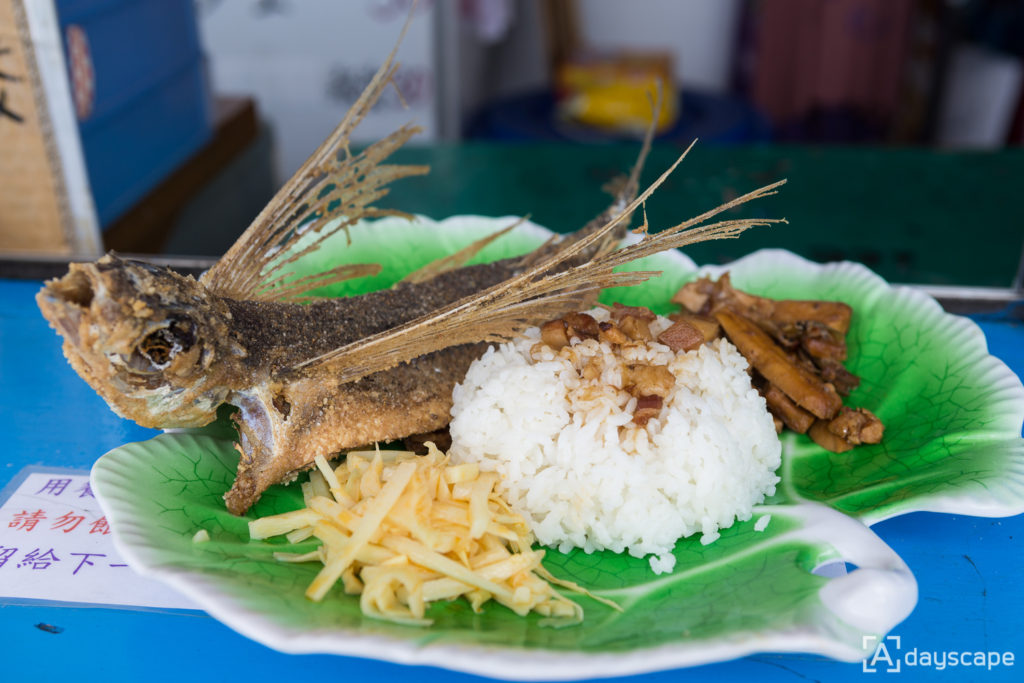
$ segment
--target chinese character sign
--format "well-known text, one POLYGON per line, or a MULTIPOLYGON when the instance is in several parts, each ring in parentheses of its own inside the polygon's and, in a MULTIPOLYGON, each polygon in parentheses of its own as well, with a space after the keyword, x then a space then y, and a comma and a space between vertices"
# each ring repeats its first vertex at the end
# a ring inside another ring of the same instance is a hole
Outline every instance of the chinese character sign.
POLYGON ((163 584, 138 576, 119 555, 113 545, 110 528, 99 504, 92 493, 87 474, 28 472, 7 500, 0 500, 0 602, 5 598, 32 599, 108 605, 196 609, 195 605, 163 584))
MULTIPOLYGON (((17 85, 23 81, 25 77, 4 70, 4 63, 0 61, 0 119, 5 117, 15 124, 22 124, 25 118, 8 105, 8 99, 9 93, 6 85, 17 85)), ((13 52, 10 46, 0 45, 0 60, 9 55, 13 52)))

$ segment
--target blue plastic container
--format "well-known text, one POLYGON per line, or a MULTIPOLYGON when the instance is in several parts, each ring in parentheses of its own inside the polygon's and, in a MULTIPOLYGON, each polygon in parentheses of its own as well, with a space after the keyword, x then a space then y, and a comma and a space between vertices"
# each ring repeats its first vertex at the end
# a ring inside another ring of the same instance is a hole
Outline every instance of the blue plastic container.
POLYGON ((107 227, 210 139, 212 131, 211 102, 193 0, 55 0, 76 105, 85 160, 100 225, 107 227))

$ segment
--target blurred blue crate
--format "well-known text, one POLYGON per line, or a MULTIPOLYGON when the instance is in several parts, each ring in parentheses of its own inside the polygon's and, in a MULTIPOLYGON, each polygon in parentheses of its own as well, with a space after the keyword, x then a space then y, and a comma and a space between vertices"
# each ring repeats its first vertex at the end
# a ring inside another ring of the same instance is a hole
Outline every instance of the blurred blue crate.
POLYGON ((100 224, 104 228, 131 207, 209 140, 213 130, 211 103, 193 0, 55 0, 89 180, 100 224))

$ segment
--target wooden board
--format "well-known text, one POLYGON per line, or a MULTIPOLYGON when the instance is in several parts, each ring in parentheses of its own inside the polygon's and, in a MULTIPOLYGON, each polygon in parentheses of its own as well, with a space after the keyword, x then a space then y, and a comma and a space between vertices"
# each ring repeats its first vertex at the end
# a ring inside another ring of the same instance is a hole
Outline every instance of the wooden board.
POLYGON ((77 137, 77 130, 66 82, 60 38, 53 14, 40 17, 39 12, 47 3, 38 3, 31 8, 36 14, 32 28, 23 0, 0 0, 0 164, 0 251, 19 253, 57 253, 92 254, 99 250, 99 240, 77 137))

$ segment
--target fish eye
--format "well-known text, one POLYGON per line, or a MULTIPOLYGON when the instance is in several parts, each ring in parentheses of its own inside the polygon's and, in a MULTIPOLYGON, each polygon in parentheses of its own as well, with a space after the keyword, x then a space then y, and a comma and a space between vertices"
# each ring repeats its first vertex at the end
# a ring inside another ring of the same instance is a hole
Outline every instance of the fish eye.
POLYGON ((147 372, 162 370, 179 354, 190 350, 195 343, 195 329, 192 321, 182 318, 172 319, 168 325, 154 330, 140 340, 128 361, 129 366, 136 370, 147 372))

